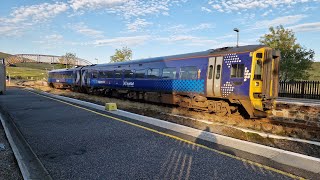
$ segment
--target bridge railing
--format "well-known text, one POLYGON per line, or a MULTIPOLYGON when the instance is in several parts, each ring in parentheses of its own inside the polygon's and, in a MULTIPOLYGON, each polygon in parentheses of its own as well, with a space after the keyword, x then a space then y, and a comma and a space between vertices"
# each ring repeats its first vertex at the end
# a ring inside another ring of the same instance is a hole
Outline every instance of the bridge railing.
POLYGON ((291 81, 287 82, 280 82, 279 85, 279 97, 301 98, 314 99, 320 99, 320 81, 291 81))
MULTIPOLYGON (((62 56, 44 55, 34 54, 17 54, 7 57, 6 56, 6 60, 8 65, 12 64, 28 62, 47 63, 53 64, 54 63, 61 63, 60 58, 61 60, 62 56)), ((90 65, 93 64, 89 61, 84 59, 78 58, 76 58, 74 62, 74 65, 84 66, 86 65, 90 65)))

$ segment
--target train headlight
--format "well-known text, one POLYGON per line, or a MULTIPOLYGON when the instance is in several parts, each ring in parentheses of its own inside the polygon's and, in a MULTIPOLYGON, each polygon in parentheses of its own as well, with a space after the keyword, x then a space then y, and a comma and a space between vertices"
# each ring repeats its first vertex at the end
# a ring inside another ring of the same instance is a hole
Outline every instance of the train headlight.
POLYGON ((261 84, 259 82, 255 82, 255 86, 259 86, 261 84))

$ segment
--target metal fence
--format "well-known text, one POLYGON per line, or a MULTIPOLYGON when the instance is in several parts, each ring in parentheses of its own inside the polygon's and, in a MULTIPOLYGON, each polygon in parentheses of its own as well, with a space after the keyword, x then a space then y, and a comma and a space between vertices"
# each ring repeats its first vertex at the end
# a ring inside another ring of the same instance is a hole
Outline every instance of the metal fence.
POLYGON ((301 98, 314 99, 320 99, 320 81, 291 81, 287 82, 280 82, 279 87, 279 97, 301 98))

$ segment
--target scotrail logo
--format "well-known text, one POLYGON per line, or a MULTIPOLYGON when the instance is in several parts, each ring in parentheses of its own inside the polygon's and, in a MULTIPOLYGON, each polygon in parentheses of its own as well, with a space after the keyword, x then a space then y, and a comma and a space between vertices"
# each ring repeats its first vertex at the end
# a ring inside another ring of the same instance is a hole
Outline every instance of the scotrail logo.
POLYGON ((123 82, 123 86, 132 87, 134 87, 134 82, 124 81, 123 82))

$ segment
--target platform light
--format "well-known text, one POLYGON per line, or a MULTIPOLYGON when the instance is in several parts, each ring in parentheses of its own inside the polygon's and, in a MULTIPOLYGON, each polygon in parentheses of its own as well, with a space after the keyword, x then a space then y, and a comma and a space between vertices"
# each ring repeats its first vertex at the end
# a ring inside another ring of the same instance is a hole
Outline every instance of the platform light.
POLYGON ((237 28, 232 29, 236 32, 237 32, 237 46, 235 47, 239 47, 239 29, 237 28))

